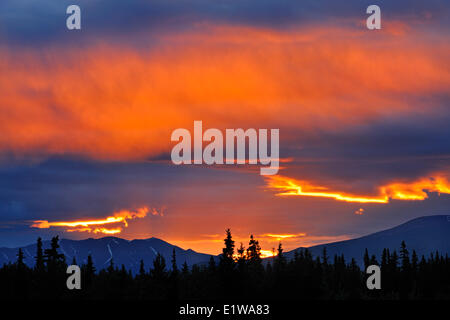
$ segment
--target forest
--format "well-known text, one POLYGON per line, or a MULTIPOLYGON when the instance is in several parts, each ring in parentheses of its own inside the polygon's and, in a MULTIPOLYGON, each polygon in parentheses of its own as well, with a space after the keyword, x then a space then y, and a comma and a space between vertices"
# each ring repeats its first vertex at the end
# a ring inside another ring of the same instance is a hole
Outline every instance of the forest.
MULTIPOLYGON (((22 249, 18 250, 16 262, 5 264, 0 268, 0 300, 103 300, 107 299, 122 300, 160 300, 171 301, 198 300, 219 301, 224 299, 263 300, 415 300, 450 299, 450 258, 436 252, 427 257, 419 257, 414 250, 409 251, 404 241, 399 246, 398 252, 384 249, 381 257, 370 255, 366 248, 364 255, 365 267, 375 264, 381 267, 381 290, 367 290, 366 282, 368 275, 357 264, 354 259, 346 261, 344 256, 329 257, 325 249, 321 256, 313 257, 307 249, 297 250, 293 259, 288 260, 284 255, 282 244, 279 244, 276 256, 266 261, 262 259, 258 240, 251 236, 247 248, 242 244, 236 246, 229 229, 227 229, 222 251, 217 262, 212 257, 208 263, 189 266, 184 262, 182 269, 177 267, 175 250, 170 261, 165 261, 164 257, 158 254, 150 267, 141 262, 139 274, 133 274, 123 266, 116 266, 112 260, 106 269, 96 270, 91 256, 87 256, 87 263, 81 265, 81 290, 69 290, 66 285, 68 263, 64 255, 59 252, 58 236, 54 237, 49 248, 43 249, 42 238, 38 238, 34 267, 30 267, 25 264, 22 249)), ((74 260, 68 264, 78 264, 74 260)))

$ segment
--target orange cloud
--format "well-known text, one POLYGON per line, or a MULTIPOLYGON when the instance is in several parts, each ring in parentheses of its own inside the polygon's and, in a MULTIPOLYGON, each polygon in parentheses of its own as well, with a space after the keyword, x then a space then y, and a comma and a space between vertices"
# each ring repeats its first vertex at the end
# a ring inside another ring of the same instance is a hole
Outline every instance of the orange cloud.
POLYGON ((276 194, 279 196, 302 196, 317 197, 330 198, 341 201, 367 203, 388 203, 388 198, 384 195, 376 197, 362 196, 350 195, 331 191, 325 187, 313 185, 306 181, 302 181, 282 176, 274 176, 266 179, 268 188, 273 189, 280 190, 282 191, 276 194))
POLYGON ((300 233, 296 234, 264 234, 260 236, 263 237, 272 238, 280 241, 286 239, 293 239, 301 237, 306 237, 306 233, 300 233))
POLYGON ((421 34, 394 36, 373 37, 368 32, 332 27, 305 28, 298 31, 276 31, 258 28, 204 25, 203 30, 174 35, 162 35, 158 45, 147 51, 112 45, 95 45, 81 49, 56 47, 18 51, 0 47, 0 124, 2 131, 0 138, 0 152, 18 156, 76 154, 98 159, 141 160, 170 151, 170 131, 180 127, 190 128, 194 119, 202 119, 207 127, 272 127, 337 130, 370 122, 379 117, 393 117, 411 113, 438 112, 438 107, 415 104, 405 99, 447 91, 450 84, 448 61, 449 44, 436 36, 431 46, 421 34))
POLYGON ((425 191, 439 193, 450 194, 450 184, 447 178, 439 176, 436 177, 424 178, 417 181, 410 183, 392 183, 386 186, 381 187, 380 190, 391 198, 401 200, 423 200, 429 197, 425 191))
POLYGON ((282 176, 274 176, 266 178, 268 188, 281 191, 276 195, 281 196, 300 196, 330 198, 340 201, 364 203, 388 203, 390 199, 403 200, 423 200, 429 197, 425 191, 450 194, 450 182, 445 177, 439 176, 427 178, 422 178, 416 181, 407 183, 399 182, 394 182, 378 188, 378 195, 374 196, 368 196, 349 194, 341 192, 330 190, 326 187, 314 185, 308 182, 294 179, 282 176))
POLYGON ((278 254, 275 251, 271 250, 265 250, 261 249, 260 251, 261 255, 261 258, 264 258, 276 256, 278 254))
POLYGON ((122 231, 122 227, 110 228, 103 227, 106 225, 121 223, 128 228, 128 224, 127 220, 131 220, 145 217, 151 212, 154 216, 157 209, 152 209, 152 211, 147 207, 143 207, 136 210, 137 211, 122 210, 113 214, 113 215, 103 219, 94 220, 64 221, 50 222, 46 220, 38 220, 34 221, 31 227, 38 228, 63 227, 69 227, 65 230, 68 232, 88 232, 108 234, 116 234, 122 231))

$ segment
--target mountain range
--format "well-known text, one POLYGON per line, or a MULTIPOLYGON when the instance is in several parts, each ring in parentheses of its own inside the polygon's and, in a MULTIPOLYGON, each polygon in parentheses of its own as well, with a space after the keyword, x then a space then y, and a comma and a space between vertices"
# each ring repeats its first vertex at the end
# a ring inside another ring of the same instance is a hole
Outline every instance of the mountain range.
MULTIPOLYGON (((410 253, 415 250, 419 258, 423 255, 427 257, 432 253, 438 252, 443 255, 450 254, 450 215, 436 215, 420 217, 409 221, 393 228, 374 233, 358 238, 314 246, 308 248, 313 256, 322 256, 324 247, 326 248, 327 256, 332 259, 336 255, 344 255, 347 262, 353 257, 359 266, 364 266, 363 258, 366 247, 370 256, 375 255, 379 261, 384 248, 388 248, 392 254, 393 250, 399 251, 402 241, 405 241, 407 248, 410 253)), ((294 257, 296 249, 285 253, 289 259, 294 257)))
MULTIPOLYGON (((436 215, 417 218, 395 227, 355 239, 319 245, 308 248, 314 256, 321 256, 325 246, 327 250, 327 255, 331 258, 335 255, 344 255, 348 262, 353 257, 359 265, 363 266, 363 257, 365 249, 368 249, 370 255, 374 254, 380 258, 383 248, 398 251, 402 241, 405 241, 410 252, 414 249, 420 258, 423 255, 428 256, 436 251, 443 255, 450 254, 450 216, 444 215, 436 215)), ((129 240, 113 237, 105 237, 97 239, 74 240, 64 239, 60 240, 60 252, 66 256, 66 262, 71 263, 74 257, 78 264, 86 263, 87 257, 91 253, 96 269, 98 270, 108 267, 112 259, 116 266, 123 265, 134 273, 138 272, 141 258, 147 270, 151 266, 158 252, 164 257, 168 266, 170 266, 172 252, 175 248, 178 268, 185 262, 190 266, 194 264, 207 264, 211 256, 217 261, 219 257, 196 252, 190 249, 186 250, 156 238, 129 240)), ((0 252, 0 265, 16 261, 18 248, 9 248, 1 247, 0 252)), ((22 247, 25 257, 25 263, 30 266, 34 266, 34 258, 36 251, 36 243, 22 247)), ((299 248, 285 253, 287 259, 294 258, 294 252, 299 248)), ((44 249, 50 247, 50 241, 43 241, 44 249)))
MULTIPOLYGON (((114 265, 119 267, 123 264, 126 268, 134 273, 138 272, 141 259, 144 261, 144 265, 146 269, 150 268, 158 252, 164 257, 168 268, 171 264, 171 257, 174 248, 177 261, 177 265, 180 269, 184 261, 189 265, 207 263, 211 255, 196 252, 190 249, 186 250, 168 243, 157 238, 127 240, 116 237, 104 237, 97 239, 90 238, 83 240, 76 240, 62 239, 58 242, 60 246, 59 251, 66 256, 66 261, 69 265, 75 257, 77 264, 86 264, 89 253, 91 255, 95 266, 97 270, 107 268, 113 259, 114 265)), ((6 263, 15 261, 17 257, 18 248, 0 248, 0 265, 6 263)), ((36 244, 32 244, 22 248, 25 258, 25 263, 29 266, 33 266, 35 261, 36 249, 36 244)), ((50 241, 43 241, 43 249, 50 247, 50 241)))

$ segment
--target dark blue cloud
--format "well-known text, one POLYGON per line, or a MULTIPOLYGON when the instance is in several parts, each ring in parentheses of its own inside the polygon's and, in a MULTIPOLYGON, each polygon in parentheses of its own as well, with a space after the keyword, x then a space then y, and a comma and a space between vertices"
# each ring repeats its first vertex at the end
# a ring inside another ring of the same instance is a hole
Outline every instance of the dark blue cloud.
MULTIPOLYGON (((173 2, 162 0, 131 0, 127 1, 111 0, 81 0, 75 1, 63 0, 59 1, 49 0, 34 1, 16 0, 3 0, 0 4, 0 33, 2 41, 19 44, 57 43, 64 44, 73 41, 87 40, 94 41, 124 37, 137 37, 144 41, 149 41, 149 34, 190 29, 200 22, 209 22, 252 25, 274 28, 286 28, 308 23, 325 24, 329 21, 344 21, 348 18, 362 20, 366 17, 365 10, 373 1, 352 0, 348 1, 316 0, 301 1, 293 0, 251 0, 235 1, 185 0, 173 2), (65 26, 66 8, 72 4, 78 4, 82 10, 82 30, 74 32, 68 31, 65 26), (141 31, 145 31, 145 37, 138 37, 141 31)), ((387 1, 376 1, 382 9, 383 16, 387 19, 425 20, 430 13, 433 21, 443 23, 448 27, 448 19, 449 6, 447 2, 438 0, 426 1, 387 1)))
POLYGON ((291 131, 287 135, 299 137, 296 141, 286 145, 281 144, 280 154, 284 157, 293 157, 296 162, 290 164, 284 174, 299 178, 315 180, 320 179, 326 180, 335 179, 352 183, 360 183, 359 187, 366 185, 368 188, 382 184, 394 178, 412 180, 437 172, 450 173, 450 128, 447 124, 450 120, 450 113, 443 111, 438 115, 412 115, 401 118, 385 118, 359 126, 355 125, 348 129, 337 132, 317 132, 291 131))
MULTIPOLYGON (((241 173, 188 166, 176 166, 166 163, 151 163, 97 162, 66 157, 67 158, 52 158, 37 164, 19 164, 4 166, 0 166, 0 219, 3 223, 29 220, 48 219, 46 220, 63 219, 84 216, 102 217, 122 208, 130 209, 141 206, 164 206, 176 190, 185 189, 190 186, 199 185, 205 186, 212 185, 226 186, 235 184, 237 178, 242 178, 241 173)), ((255 175, 254 180, 260 181, 259 175, 255 175)))

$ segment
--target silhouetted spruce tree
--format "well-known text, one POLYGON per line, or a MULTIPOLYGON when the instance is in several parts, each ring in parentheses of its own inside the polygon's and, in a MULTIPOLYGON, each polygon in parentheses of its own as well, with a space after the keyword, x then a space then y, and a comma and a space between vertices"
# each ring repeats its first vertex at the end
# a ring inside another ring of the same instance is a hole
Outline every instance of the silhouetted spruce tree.
POLYGON ((327 250, 326 246, 324 246, 322 252, 322 262, 323 266, 327 267, 326 266, 328 265, 328 261, 327 250))
POLYGON ((140 261, 139 275, 142 277, 144 277, 146 273, 145 271, 144 262, 142 258, 140 261))
MULTIPOLYGON (((37 240, 36 251, 34 270, 34 276, 32 281, 33 283, 35 292, 38 292, 43 291, 46 286, 45 281, 46 283, 45 274, 45 269, 44 260, 43 247, 42 240, 39 236, 37 240)), ((37 299, 40 296, 36 296, 37 299)))
POLYGON ((157 279, 162 279, 166 277, 167 276, 166 267, 166 263, 164 258, 159 252, 153 262, 153 267, 150 272, 152 278, 157 279))
POLYGON ((246 259, 245 252, 246 250, 242 242, 241 242, 239 247, 237 250, 237 263, 238 269, 241 273, 242 275, 245 271, 246 267, 246 259))
POLYGON ((228 273, 232 271, 234 267, 234 253, 235 243, 233 239, 232 241, 232 237, 230 229, 226 229, 226 237, 224 240, 225 247, 223 248, 221 256, 220 255, 219 266, 220 268, 223 273, 228 273))
POLYGON ((51 240, 50 248, 44 250, 44 260, 46 267, 46 283, 45 288, 47 292, 47 295, 53 299, 60 297, 66 288, 65 280, 66 278, 66 270, 65 255, 58 253, 59 245, 59 237, 55 235, 51 240))
POLYGON ((209 273, 214 274, 216 271, 216 264, 214 258, 211 256, 209 260, 208 267, 208 269, 209 273))
POLYGON ((176 277, 178 274, 178 269, 176 261, 176 256, 175 249, 173 249, 172 254, 171 262, 172 266, 172 275, 176 277))
POLYGON ((406 245, 405 241, 402 241, 401 245, 400 254, 400 258, 402 263, 401 267, 403 271, 409 271, 410 267, 409 253, 406 247, 406 245))
MULTIPOLYGON (((390 257, 389 269, 390 271, 391 276, 390 280, 391 282, 391 286, 393 290, 393 293, 397 294, 400 281, 399 276, 399 268, 398 255, 396 251, 397 250, 394 250, 390 257)), ((399 297, 395 296, 391 297, 396 299, 399 297)))
POLYGON ((43 271, 44 271, 44 264, 43 247, 42 240, 40 236, 37 240, 37 245, 35 261, 35 270, 39 273, 43 271))
POLYGON ((274 268, 275 272, 281 273, 285 271, 286 263, 286 258, 284 257, 283 250, 281 242, 280 242, 277 250, 277 254, 274 260, 274 268))
POLYGON ((417 254, 415 250, 413 250, 412 255, 411 265, 413 273, 414 272, 416 272, 418 267, 418 258, 417 254))
POLYGON ((24 259, 25 259, 23 252, 21 248, 20 247, 18 251, 16 265, 19 270, 23 270, 25 267, 24 259))
POLYGON ((110 260, 110 263, 107 269, 107 271, 109 274, 113 274, 115 270, 114 263, 114 261, 112 257, 110 260))
POLYGON ((260 251, 261 249, 257 240, 255 240, 253 235, 250 236, 249 245, 247 249, 247 259, 252 262, 258 261, 261 259, 261 255, 260 251))
POLYGON ((179 283, 179 276, 178 278, 179 273, 177 264, 176 259, 176 254, 175 249, 174 247, 172 253, 171 262, 172 268, 170 274, 170 281, 169 298, 170 300, 174 300, 178 299, 179 283))
POLYGON ((65 258, 64 254, 62 254, 58 253, 59 243, 59 238, 60 237, 56 236, 51 239, 51 246, 49 249, 45 249, 44 252, 44 261, 46 264, 49 272, 55 272, 60 271, 65 268, 65 258))
POLYGON ((348 288, 348 298, 353 300, 354 299, 358 299, 361 295, 361 291, 363 287, 364 289, 361 279, 362 279, 361 274, 360 268, 358 266, 354 258, 352 258, 348 270, 348 275, 346 276, 346 280, 345 282, 348 288))
POLYGON ((92 257, 89 253, 87 260, 87 265, 86 265, 88 273, 89 274, 93 276, 94 275, 96 270, 93 263, 92 257))
MULTIPOLYGON (((266 277, 270 277, 272 283, 268 283, 273 287, 273 291, 279 293, 279 298, 288 297, 290 294, 290 290, 286 289, 287 285, 286 280, 288 277, 288 272, 286 258, 284 257, 283 250, 281 242, 280 242, 277 250, 277 254, 274 253, 273 263, 273 267, 266 267, 266 277)), ((265 280, 266 283, 269 280, 265 280)))
MULTIPOLYGON (((224 248, 222 249, 222 253, 219 258, 219 268, 218 266, 219 275, 218 280, 219 278, 220 285, 223 289, 219 294, 222 298, 229 297, 232 293, 236 291, 236 287, 239 280, 235 278, 235 268, 234 255, 235 243, 232 237, 229 227, 226 231, 226 237, 224 240, 224 248)), ((194 273, 192 270, 192 276, 194 273)))
POLYGON ((370 264, 370 259, 368 251, 368 250, 366 247, 364 254, 364 259, 363 257, 364 265, 364 269, 367 270, 367 269, 370 264))
POLYGON ((387 250, 385 247, 382 252, 381 265, 381 267, 382 271, 386 271, 386 269, 388 262, 387 254, 387 250))
POLYGON ((171 290, 170 279, 169 274, 166 268, 166 262, 164 257, 158 252, 153 262, 152 267, 150 270, 149 284, 148 288, 148 293, 152 298, 160 300, 166 299, 170 297, 171 290))
POLYGON ((189 269, 186 261, 185 261, 182 266, 182 270, 181 271, 184 276, 188 275, 189 273, 189 269))
POLYGON ((401 264, 400 285, 399 292, 401 300, 402 299, 406 299, 411 291, 413 278, 412 280, 411 267, 409 257, 409 253, 407 249, 405 241, 401 241, 400 256, 401 264))
MULTIPOLYGON (((15 297, 21 299, 26 299, 28 295, 29 278, 28 269, 24 262, 25 258, 22 248, 19 248, 17 255, 17 259, 13 269, 12 277, 11 278, 13 287, 12 292, 9 297, 10 299, 15 297)), ((4 282, 0 282, 1 283, 0 290, 4 290, 4 286, 5 286, 4 282)))
POLYGON ((261 279, 264 269, 262 265, 261 253, 261 249, 258 241, 251 235, 250 238, 249 245, 247 249, 247 259, 249 276, 251 281, 260 283, 260 279, 261 279))
POLYGON ((87 258, 87 262, 85 266, 84 264, 82 267, 83 279, 82 277, 82 282, 83 280, 85 285, 82 287, 89 289, 91 286, 93 282, 95 276, 95 272, 96 270, 93 263, 92 256, 89 254, 87 258))
POLYGON ((396 250, 395 252, 395 249, 390 258, 390 266, 392 271, 395 272, 397 271, 398 265, 398 256, 396 250))

